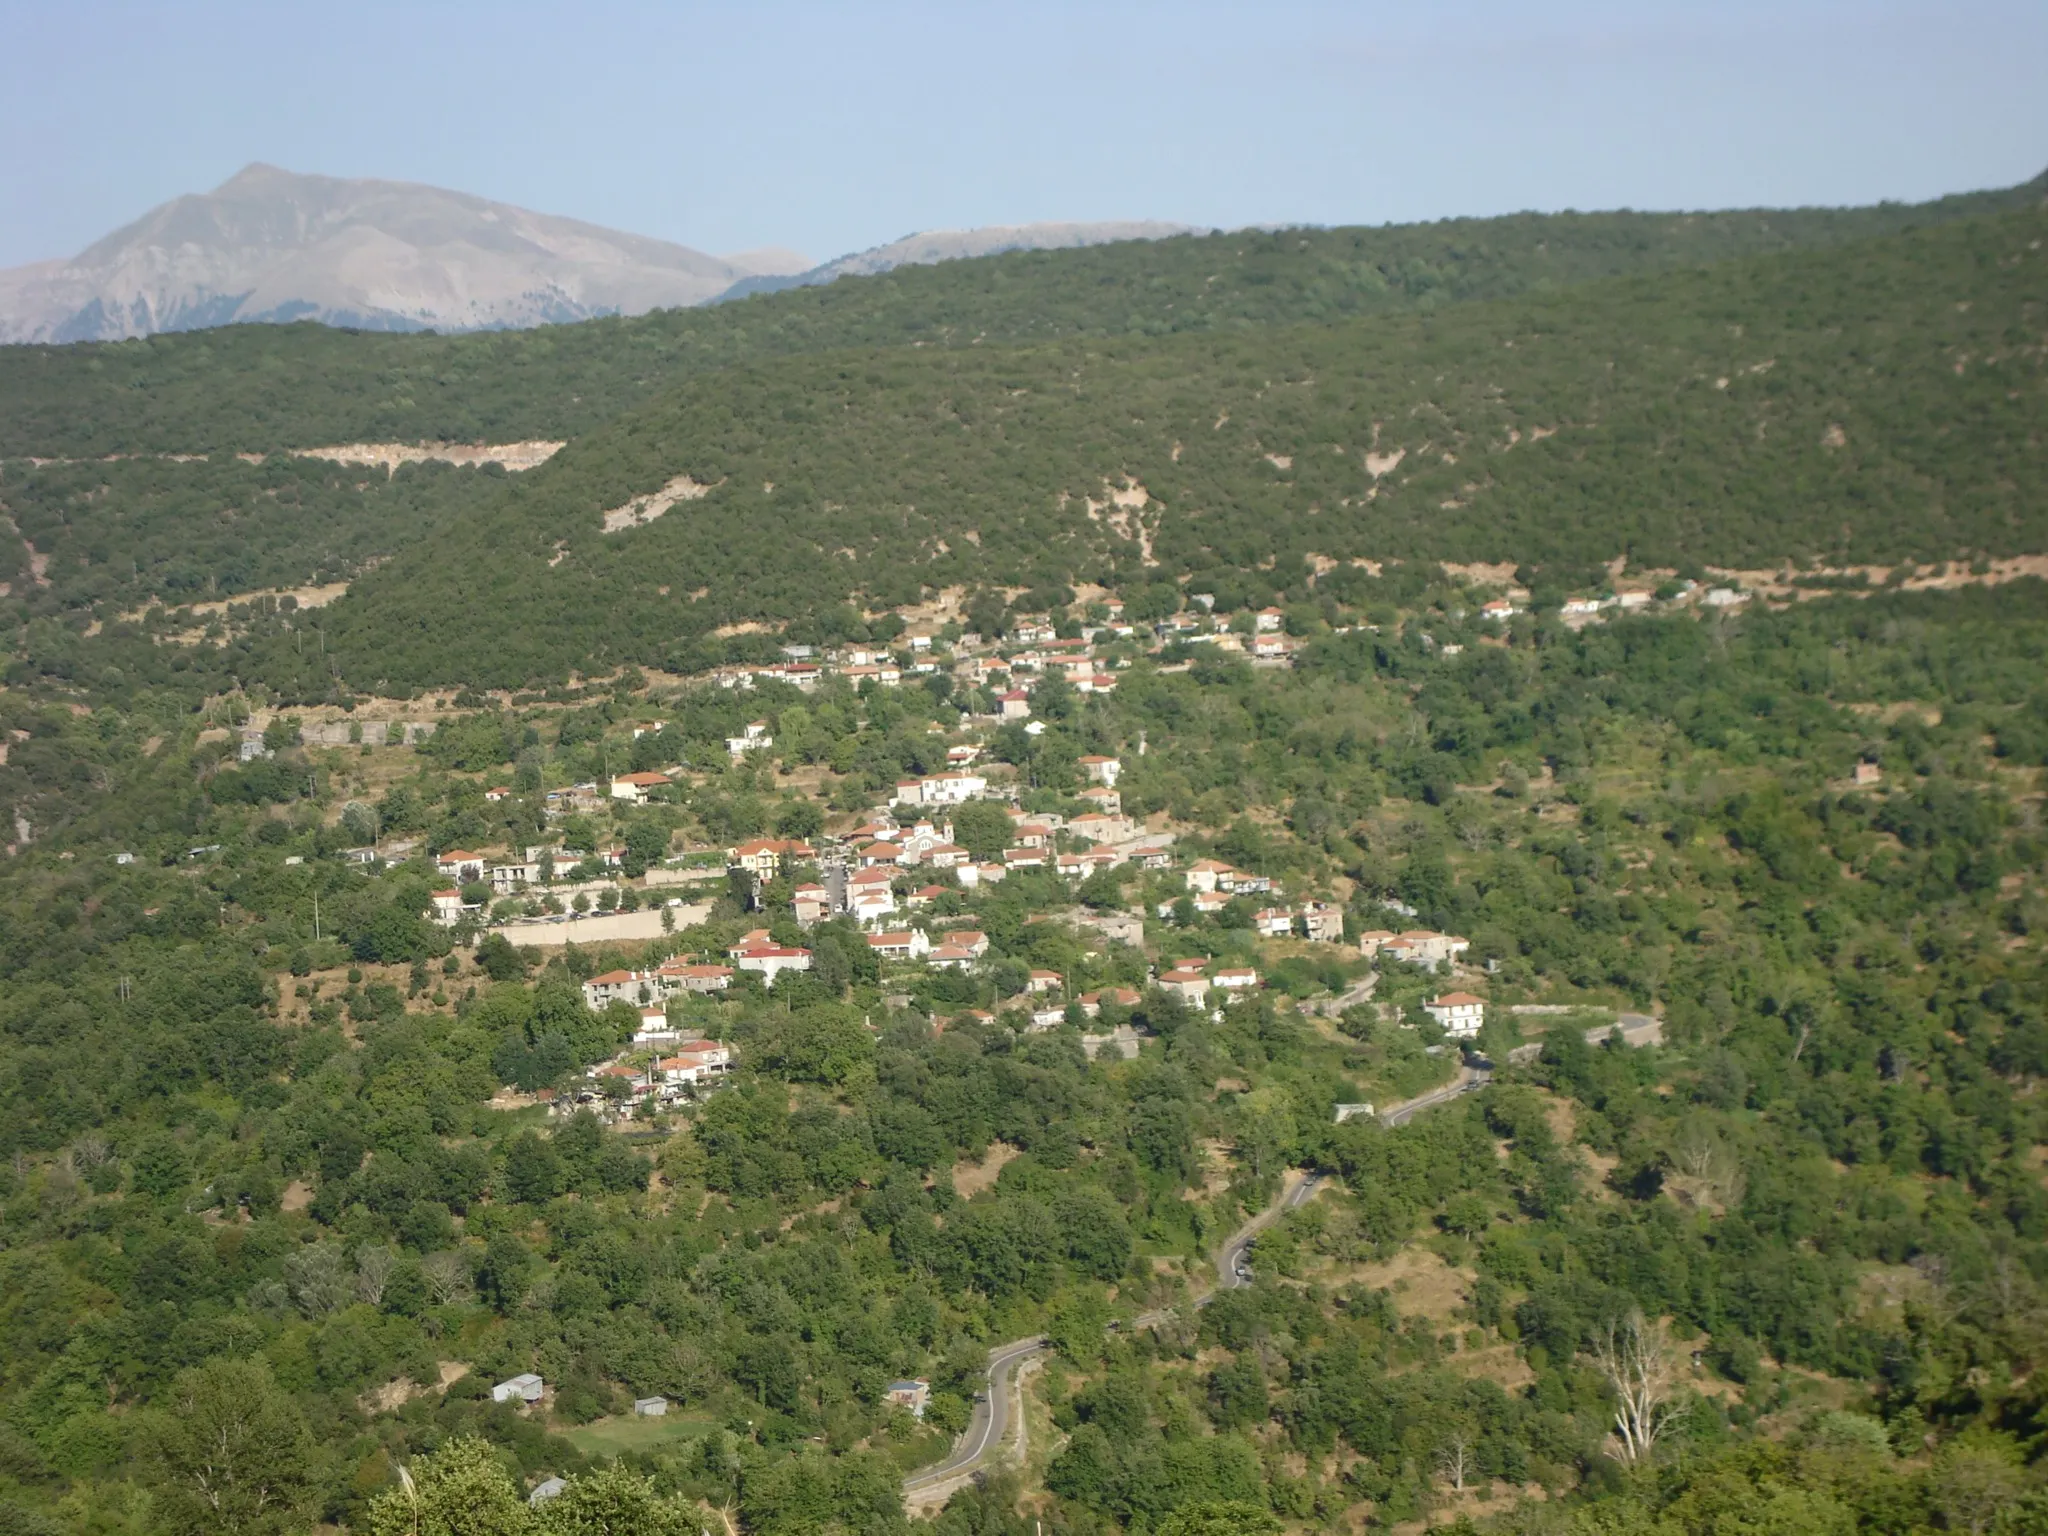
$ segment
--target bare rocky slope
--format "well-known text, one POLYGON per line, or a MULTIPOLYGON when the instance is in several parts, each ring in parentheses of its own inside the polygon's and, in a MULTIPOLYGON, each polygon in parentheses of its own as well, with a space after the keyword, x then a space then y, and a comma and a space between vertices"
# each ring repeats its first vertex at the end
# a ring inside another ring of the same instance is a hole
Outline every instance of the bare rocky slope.
POLYGON ((176 197, 72 258, 0 271, 0 342, 105 340, 237 322, 309 319, 370 330, 474 330, 525 326, 704 303, 745 278, 802 271, 808 259, 783 250, 724 257, 437 188, 397 182, 302 175, 256 163, 209 193, 176 197))

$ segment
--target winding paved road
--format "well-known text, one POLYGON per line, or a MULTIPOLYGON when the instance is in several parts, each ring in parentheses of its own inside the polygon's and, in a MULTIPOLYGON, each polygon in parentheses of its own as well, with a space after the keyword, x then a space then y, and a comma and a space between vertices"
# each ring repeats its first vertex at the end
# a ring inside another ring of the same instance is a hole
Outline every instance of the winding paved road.
POLYGON ((1492 1068, 1490 1064, 1462 1065, 1451 1082, 1417 1097, 1389 1107, 1377 1117, 1388 1128, 1401 1125, 1422 1111, 1451 1101, 1464 1094, 1482 1088, 1491 1080, 1492 1068))
MULTIPOLYGON (((1625 1012, 1618 1014, 1614 1023, 1593 1026, 1583 1032, 1588 1045, 1596 1047, 1603 1045, 1616 1029, 1620 1029, 1623 1043, 1632 1048, 1663 1043, 1663 1025, 1661 1020, 1651 1015, 1625 1012)), ((1507 1057, 1511 1064, 1522 1065, 1540 1057, 1544 1041, 1537 1040, 1512 1048, 1507 1057)))
MULTIPOLYGON (((944 1460, 907 1476, 902 1487, 907 1501, 916 1504, 934 1501, 967 1481, 999 1453, 1011 1437, 1012 1421, 1017 1425, 1016 1448, 1020 1460, 1026 1449, 1018 1375, 1025 1363, 1051 1347, 1041 1336, 1004 1344, 990 1351, 986 1389, 978 1395, 967 1427, 944 1460)), ((1219 1286, 1196 1297, 1193 1306, 1205 1306, 1220 1290, 1239 1287, 1251 1282, 1245 1254, 1256 1235, 1285 1212, 1305 1204, 1321 1185, 1322 1174, 1289 1175, 1275 1201, 1234 1232, 1215 1256, 1219 1286)), ((1141 1314, 1132 1321, 1135 1327, 1155 1326, 1173 1314, 1171 1308, 1141 1314)))
MULTIPOLYGON (((977 1397, 968 1425, 945 1460, 911 1474, 903 1482, 905 1497, 913 1501, 934 1497, 969 1477, 1008 1440, 1013 1408, 1022 1410, 1016 1376, 1022 1364, 1050 1346, 1040 1336, 1001 1345, 989 1353, 986 1390, 977 1397)), ((1019 1455, 1026 1448, 1021 1410, 1017 1415, 1019 1455)))
MULTIPOLYGON (((1289 1177, 1275 1201, 1231 1235, 1219 1251, 1215 1261, 1219 1279, 1219 1289, 1236 1288, 1250 1283, 1251 1277, 1245 1255, 1251 1244, 1260 1232, 1287 1211, 1298 1208, 1312 1198, 1321 1183, 1322 1175, 1310 1173, 1296 1181, 1289 1177)), ((1204 1305, 1216 1293, 1210 1291, 1196 1300, 1196 1306, 1204 1305)))
MULTIPOLYGON (((1026 1450, 1019 1372, 1028 1361, 1051 1347, 1043 1337, 1035 1337, 1004 1344, 989 1352, 986 1389, 977 1399, 968 1425, 945 1460, 907 1476, 903 1485, 906 1500, 914 1504, 934 1500, 967 1481, 1003 1448, 1015 1418, 1019 1459, 1026 1450)), ((1259 1233, 1285 1213, 1311 1200, 1323 1182, 1323 1174, 1290 1172, 1274 1201, 1234 1232, 1216 1252, 1217 1287, 1194 1297, 1193 1306, 1203 1307, 1222 1291, 1252 1283, 1247 1253, 1259 1233)), ((1491 1063, 1462 1064, 1452 1082, 1384 1110, 1377 1118, 1386 1126, 1399 1126, 1424 1111, 1486 1086, 1494 1074, 1491 1063)), ((1644 1014, 1621 1014, 1617 1020, 1627 1045, 1661 1043, 1662 1022, 1644 1014)), ((1130 1326, 1154 1327, 1174 1314, 1169 1307, 1139 1314, 1130 1326)), ((1586 1032, 1589 1043, 1604 1039, 1616 1026, 1604 1024, 1586 1032)), ((1533 1059, 1540 1041, 1512 1052, 1512 1060, 1533 1059)))

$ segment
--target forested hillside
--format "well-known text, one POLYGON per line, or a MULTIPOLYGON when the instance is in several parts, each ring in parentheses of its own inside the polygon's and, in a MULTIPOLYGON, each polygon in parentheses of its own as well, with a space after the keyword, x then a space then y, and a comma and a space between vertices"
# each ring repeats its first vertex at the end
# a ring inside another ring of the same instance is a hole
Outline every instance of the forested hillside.
POLYGON ((1499 561, 1583 568, 1624 555, 1640 566, 1890 562, 2040 552, 2048 494, 2041 295, 2048 213, 2028 209, 1831 251, 1774 257, 1417 317, 1024 349, 888 350, 788 360, 697 382, 574 443, 546 465, 364 579, 326 618, 329 651, 355 686, 377 689, 463 681, 509 686, 620 662, 677 664, 695 638, 724 623, 793 619, 845 601, 878 609, 915 601, 932 588, 987 584, 1055 591, 1082 579, 1121 589, 1271 571, 1269 589, 1299 589, 1312 558, 1499 561), (647 526, 606 534, 600 514, 683 474, 712 489, 647 526), (1111 491, 1142 486, 1143 506, 1111 506, 1111 491))
POLYGON ((988 1345, 1044 1331, 1056 1353, 1031 1391, 1037 1451, 1019 1474, 953 1495, 946 1535, 1370 1531, 1467 1514, 1519 1533, 2033 1530, 2040 1516, 2043 1007, 2041 588, 1825 600, 1781 613, 1620 620, 1581 632, 1525 617, 1486 643, 1464 586, 1408 569, 1344 585, 1378 633, 1306 615, 1298 668, 1263 672, 1228 654, 1135 659, 1114 695, 1037 694, 1046 733, 996 732, 988 748, 1035 811, 1074 810, 1080 753, 1120 752, 1126 808, 1171 819, 1190 847, 1346 905, 1354 933, 1394 915, 1471 935, 1475 978, 1495 1003, 1660 1013, 1663 1047, 1588 1049, 1574 1014, 1494 1017, 1478 1044, 1505 1063, 1529 1027, 1536 1059, 1403 1128, 1329 1123, 1332 1102, 1399 1098, 1451 1070, 1417 1004, 1438 982, 1390 964, 1368 1002, 1317 1020, 1294 1010, 1358 980, 1356 950, 1258 937, 1248 902, 1151 921, 1180 876, 1123 870, 1081 898, 1147 913, 1142 950, 1074 926, 1075 893, 1045 869, 941 897, 924 921, 985 932, 991 957, 971 974, 886 963, 843 921, 796 929, 788 877, 648 945, 539 959, 424 922, 430 850, 559 837, 575 851, 806 833, 941 755, 958 715, 933 689, 600 690, 569 704, 447 715, 435 747, 291 748, 244 767, 174 702, 81 714, 6 694, 0 789, 51 808, 37 841, 0 868, 0 1234, 0 1518, 19 1533, 304 1529, 685 1532, 726 1521, 746 1536, 905 1531, 896 1481, 964 1422, 988 1345), (638 1011, 586 1009, 576 983, 609 965, 722 949, 759 923, 817 953, 813 973, 673 1006, 676 1023, 734 1043, 738 1077, 702 1100, 604 1127, 518 1097, 622 1049, 638 1011), (695 755, 764 711, 779 758, 683 776, 668 802, 551 822, 540 792, 623 763, 695 755), (1043 1034, 1021 1029, 1032 968, 1084 989, 1132 986, 1140 1056, 1084 1058, 1075 1011, 1043 1034), (1291 1165, 1322 1170, 1330 1188, 1257 1240, 1254 1284, 1195 1310, 1209 1245, 1269 1199, 1291 1165), (1670 1393, 1640 1456, 1617 1446, 1601 1341, 1641 1317, 1670 1393), (1256 963, 1270 987, 1210 1017, 1147 985, 1149 957, 1256 963), (370 828, 420 850, 382 870, 342 856, 370 828), (550 1391, 533 1409, 489 1401, 489 1384, 531 1369, 550 1391), (932 1385, 922 1422, 881 1398, 904 1375, 932 1385), (234 1434, 234 1500, 209 1502, 222 1431, 234 1434), (551 1473, 571 1480, 552 1505, 522 1498, 551 1473), (671 1404, 653 1425, 626 1412, 650 1392, 671 1404))
POLYGON ((1677 218, 1619 215, 1198 239, 962 263, 643 320, 452 340, 250 328, 0 359, 0 1536, 911 1536, 1348 1536, 1435 1526, 1516 1536, 2037 1536, 2048 1527, 2048 585, 2036 577, 1929 592, 1840 567, 2048 555, 2048 215, 2036 187, 1914 209, 1677 218), (572 439, 536 470, 341 467, 279 446, 416 437, 572 439), (993 1441, 961 1487, 905 1502, 975 1416, 993 1348, 1036 1345, 1016 1442, 993 1441), (318 610, 251 590, 331 577, 351 591, 318 610), (660 517, 604 517, 667 486, 660 517))
POLYGON ((689 376, 793 353, 908 344, 957 346, 1087 335, 1164 334, 1396 313, 1801 247, 1825 246, 2041 201, 2048 180, 2016 188, 1951 197, 1923 205, 1679 214, 1532 215, 1395 227, 1250 231, 1054 252, 1025 252, 898 271, 701 310, 451 338, 343 333, 312 325, 232 327, 117 344, 0 347, 0 458, 259 451, 366 440, 498 441, 578 435, 689 376))

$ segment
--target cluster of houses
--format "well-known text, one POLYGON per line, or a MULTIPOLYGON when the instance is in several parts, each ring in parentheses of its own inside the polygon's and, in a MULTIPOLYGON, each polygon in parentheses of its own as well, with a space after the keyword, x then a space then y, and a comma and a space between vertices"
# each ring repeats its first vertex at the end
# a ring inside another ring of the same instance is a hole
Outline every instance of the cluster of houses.
MULTIPOLYGON (((732 1051, 725 1043, 685 1034, 670 1023, 665 1006, 651 1002, 640 1007, 640 1023, 629 1045, 614 1058, 592 1068, 570 1092, 552 1098, 550 1113, 565 1114, 588 1108, 607 1119, 649 1102, 664 1104, 714 1088, 732 1072, 732 1051)), ((603 995, 607 1002, 620 997, 627 978, 640 974, 650 978, 658 973, 613 972, 585 983, 585 999, 603 995)), ((645 979, 632 988, 642 995, 656 995, 656 984, 645 979)), ((682 967, 716 972, 723 967, 682 967)))
MULTIPOLYGON (((592 1069, 587 1077, 591 1097, 612 1098, 603 1091, 613 1084, 624 1085, 619 1097, 628 1106, 651 1100, 665 1103, 711 1087, 730 1073, 732 1062, 731 1049, 721 1042, 666 1033, 666 1039, 638 1033, 627 1054, 592 1069), (663 1048, 670 1054, 657 1054, 663 1048)), ((587 1101, 580 1090, 565 1107, 558 1099, 557 1109, 572 1109, 587 1101)))
POLYGON ((1268 607, 1253 614, 1250 635, 1241 635, 1226 621, 1219 621, 1208 612, 1214 600, 1206 594, 1194 594, 1194 601, 1205 610, 1200 615, 1191 610, 1168 617, 1154 626, 1154 633, 1162 643, 1210 644, 1221 650, 1236 651, 1249 655, 1255 664, 1290 665, 1301 643, 1283 634, 1285 615, 1278 608, 1268 607))
MULTIPOLYGON (((1111 599, 1108 623, 1084 626, 1079 635, 1061 638, 1048 618, 1023 619, 1013 627, 1003 647, 985 649, 980 636, 961 636, 958 659, 942 659, 938 641, 932 634, 911 632, 892 647, 876 644, 848 645, 821 655, 811 645, 783 645, 784 660, 720 668, 712 675, 723 687, 745 689, 776 681, 809 692, 831 677, 886 687, 898 687, 908 678, 937 673, 947 666, 962 683, 992 692, 996 719, 1029 720, 1032 708, 1024 680, 1057 676, 1081 693, 1114 693, 1119 662, 1103 647, 1142 638, 1138 626, 1122 621, 1120 601, 1111 599)), ((1254 616, 1251 634, 1242 634, 1207 612, 1179 614, 1152 626, 1148 638, 1161 642, 1206 643, 1249 654, 1255 662, 1289 665, 1299 644, 1283 634, 1284 614, 1270 607, 1254 616)), ((754 726, 747 735, 727 742, 735 758, 755 748, 754 726)))
MULTIPOLYGON (((897 782, 887 804, 824 848, 802 839, 756 837, 726 849, 727 867, 764 881, 803 870, 791 898, 797 923, 805 928, 840 916, 852 917, 876 955, 891 964, 966 970, 986 961, 989 938, 972 928, 940 929, 911 915, 957 890, 1002 881, 1015 869, 1047 868, 1076 884, 1102 868, 1174 869, 1173 835, 1149 832, 1122 808, 1120 759, 1105 755, 1083 757, 1085 810, 1068 815, 1017 809, 1014 790, 979 766, 985 748, 968 741, 947 747, 942 768, 897 782), (1010 799, 1008 842, 994 858, 978 858, 954 839, 953 812, 972 801, 1010 799)), ((666 1023, 666 1005, 680 995, 724 993, 736 973, 754 972, 771 988, 784 973, 812 969, 813 952, 756 928, 728 946, 725 954, 593 976, 582 989, 593 1009, 621 1000, 644 1010, 643 1026, 625 1058, 597 1070, 592 1086, 618 1099, 617 1077, 633 1100, 699 1089, 730 1069, 730 1053, 714 1042, 675 1038, 666 1023)), ((1114 689, 1113 665, 1096 653, 1099 642, 1138 634, 1118 616, 1110 624, 1064 640, 1045 622, 1020 623, 1004 652, 978 654, 970 636, 953 668, 964 681, 994 693, 1000 717, 1030 720, 1031 699, 1017 684, 1028 675, 1060 676, 1081 691, 1114 689)), ((1260 937, 1339 944, 1346 938, 1344 909, 1326 900, 1275 901, 1272 880, 1210 858, 1183 867, 1184 896, 1158 905, 1165 918, 1188 902, 1200 913, 1215 913, 1237 900, 1258 901, 1251 924, 1260 937)), ((829 675, 894 687, 908 672, 937 670, 942 656, 931 636, 912 635, 896 649, 854 645, 822 658, 806 646, 786 646, 782 662, 725 670, 719 677, 729 687, 776 679, 808 690, 829 675)), ((510 894, 540 882, 551 850, 534 846, 499 859, 456 848, 436 860, 448 886, 433 895, 434 917, 452 925, 467 913, 461 891, 487 881, 495 894, 510 894)), ((1258 661, 1291 654, 1280 610, 1268 608, 1232 628, 1217 621, 1196 593, 1194 607, 1155 626, 1156 638, 1246 650, 1258 661)), ((1211 1007, 1262 985, 1254 968, 1180 959, 1159 964, 1153 982, 1192 1007, 1211 1007)), ((645 803, 676 783, 674 772, 636 771, 549 795, 549 814, 645 803)), ((1419 930, 1359 935, 1360 953, 1444 971, 1470 948, 1465 938, 1419 930)), ((1098 1017, 1105 1000, 1132 1007, 1139 994, 1126 987, 1071 998, 1064 977, 1035 971, 1029 985, 1030 1028, 1053 1028, 1077 1005, 1086 1017, 1098 1017)), ((1484 1016, 1481 1000, 1454 991, 1425 1005, 1452 1036, 1474 1034, 1484 1016)), ((750 721, 725 743, 735 762, 775 746, 769 720, 750 721)), ((1502 620, 1521 610, 1510 598, 1484 606, 1482 617, 1502 620)), ((598 852, 599 862, 620 863, 623 848, 598 852)))
MULTIPOLYGON (((1091 783, 1080 795, 1091 809, 1070 817, 1008 808, 1012 840, 999 860, 978 862, 955 841, 948 810, 991 793, 988 777, 972 770, 980 749, 967 745, 950 750, 948 769, 898 783, 890 803, 844 834, 826 861, 825 880, 800 883, 791 894, 796 921, 805 928, 843 914, 853 917, 876 956, 893 964, 966 971, 986 959, 988 936, 972 927, 942 930, 906 917, 955 890, 1001 880, 1016 868, 1049 867, 1074 880, 1105 866, 1173 867, 1170 835, 1148 836, 1123 810, 1117 784, 1123 766, 1116 757, 1093 756, 1080 760, 1091 783), (930 871, 933 883, 901 891, 905 871, 930 871), (1059 841, 1085 846, 1060 850, 1059 841)), ((1255 968, 1181 959, 1155 968, 1157 986, 1192 1006, 1209 1007, 1262 986, 1255 968)), ((1170 917, 1182 900, 1212 912, 1239 898, 1272 897, 1272 879, 1204 858, 1181 871, 1188 895, 1158 905, 1159 916, 1170 917)), ((1341 945, 1345 938, 1345 912, 1337 903, 1313 900, 1262 906, 1252 917, 1259 935, 1341 945)), ((1471 947, 1462 937, 1418 929, 1398 934, 1377 929, 1359 937, 1361 954, 1444 971, 1471 947)), ((804 841, 762 838, 727 849, 728 867, 766 879, 820 859, 819 850, 804 841)), ((809 951, 776 947, 763 929, 737 941, 726 957, 734 967, 759 971, 770 985, 783 969, 808 969, 809 951)), ((1029 985, 1030 1029, 1053 1029, 1066 1017, 1069 1000, 1065 979, 1052 972, 1032 972, 1029 985)), ((1441 1021, 1452 1035, 1477 1033, 1479 1019, 1452 993, 1441 1021)), ((594 978, 586 993, 609 981, 665 997, 657 972, 594 978)), ((1134 1007, 1139 994, 1126 988, 1074 998, 1086 1017, 1097 1017, 1105 996, 1134 1007)))
POLYGON ((615 1000, 646 1007, 661 1005, 680 995, 717 993, 726 990, 733 972, 731 967, 672 960, 650 970, 615 970, 591 978, 582 985, 585 1002, 592 1010, 601 1010, 615 1000))
POLYGON ((1470 948, 1469 939, 1420 929, 1397 934, 1384 930, 1371 930, 1359 935, 1359 951, 1368 958, 1383 958, 1437 970, 1451 965, 1470 948))
MULTIPOLYGON (((1566 598, 1559 607, 1560 617, 1567 621, 1589 621, 1613 612, 1636 613, 1648 610, 1657 601, 1655 593, 1639 588, 1631 588, 1592 596, 1582 595, 1566 598)), ((1737 606, 1748 601, 1751 594, 1738 588, 1722 586, 1703 588, 1697 581, 1683 581, 1672 600, 1676 604, 1695 602, 1705 607, 1719 609, 1737 606)), ((1480 606, 1481 618, 1502 622, 1526 611, 1527 595, 1523 594, 1519 601, 1513 597, 1494 599, 1480 606)))
MULTIPOLYGON (((1011 838, 998 857, 981 861, 955 841, 949 811, 969 801, 993 796, 989 779, 969 769, 979 749, 956 747, 948 753, 956 767, 897 783, 891 802, 842 836, 828 863, 828 883, 808 882, 797 886, 792 896, 796 920, 804 926, 845 914, 865 928, 890 922, 901 911, 926 905, 951 890, 1001 882, 1015 869, 1048 868, 1076 883, 1098 870, 1128 865, 1158 869, 1171 867, 1172 833, 1150 834, 1123 810, 1116 782, 1122 766, 1118 758, 1095 755, 1080 760, 1091 783, 1078 796, 1089 808, 1072 816, 1010 808, 1011 838), (937 879, 900 897, 896 883, 904 871, 930 871, 937 879), (1081 847, 1059 848, 1061 840, 1081 847)), ((766 880, 818 859, 819 851, 805 842, 757 837, 727 849, 727 867, 766 880)))

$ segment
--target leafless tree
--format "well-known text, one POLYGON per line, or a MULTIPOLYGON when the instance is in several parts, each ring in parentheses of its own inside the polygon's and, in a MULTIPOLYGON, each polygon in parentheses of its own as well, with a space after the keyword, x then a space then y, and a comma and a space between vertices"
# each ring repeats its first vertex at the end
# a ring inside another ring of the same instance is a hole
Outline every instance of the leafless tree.
POLYGON ((87 1132, 75 1141, 70 1150, 70 1156, 75 1166, 83 1170, 102 1166, 112 1158, 112 1148, 105 1138, 94 1132, 87 1132))
POLYGON ((1694 1116, 1683 1122, 1674 1138, 1671 1151, 1673 1163, 1679 1172, 1705 1188, 1723 1207, 1732 1208, 1739 1205, 1746 1189, 1746 1176, 1739 1153, 1718 1128, 1702 1117, 1694 1116))
POLYGON ((391 1248, 380 1244, 364 1244, 356 1252, 356 1289, 361 1300, 373 1306, 381 1304, 384 1291, 397 1262, 397 1256, 391 1248))
POLYGON ((338 1245, 320 1244, 295 1251, 286 1259, 284 1267, 286 1278, 299 1305, 309 1317, 317 1319, 341 1310, 348 1305, 355 1290, 354 1280, 348 1271, 343 1252, 338 1245))
POLYGON ((1648 1322, 1639 1309, 1632 1309, 1595 1334, 1587 1354, 1613 1393, 1616 1447, 1610 1453, 1631 1464, 1648 1459, 1663 1433, 1681 1416, 1684 1407, 1675 1399, 1679 1377, 1664 1324, 1648 1322))
POLYGON ((1449 1433, 1436 1449, 1435 1462, 1438 1473, 1449 1481, 1454 1491, 1462 1493, 1465 1489, 1467 1479, 1474 1472, 1472 1439, 1464 1429, 1460 1428, 1449 1433))
POLYGON ((469 1266, 460 1254, 446 1251, 430 1255, 420 1263, 422 1272, 438 1306, 468 1299, 472 1292, 472 1278, 469 1266))

